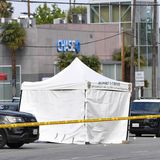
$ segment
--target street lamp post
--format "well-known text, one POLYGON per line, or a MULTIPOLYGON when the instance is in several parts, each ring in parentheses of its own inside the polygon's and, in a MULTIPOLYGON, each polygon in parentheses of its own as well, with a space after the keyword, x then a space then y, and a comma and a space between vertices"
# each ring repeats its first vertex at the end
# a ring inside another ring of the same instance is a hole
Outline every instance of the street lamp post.
POLYGON ((135 15, 136 7, 136 0, 132 0, 132 18, 131 31, 133 38, 131 38, 131 63, 130 74, 130 78, 132 85, 132 94, 131 99, 134 100, 135 98, 135 72, 134 57, 134 41, 135 35, 134 37, 135 27, 135 19, 136 13, 135 15))
POLYGON ((30 0, 28 0, 28 4, 27 2, 28 6, 28 18, 30 18, 30 0))
POLYGON ((152 58, 152 97, 156 98, 157 96, 157 83, 156 74, 157 58, 157 0, 154 0, 154 9, 153 24, 153 32, 152 30, 153 43, 152 58))
POLYGON ((121 36, 122 34, 121 41, 122 42, 121 45, 122 45, 121 48, 121 56, 122 70, 122 81, 125 81, 125 59, 124 46, 124 32, 122 27, 122 31, 121 36))

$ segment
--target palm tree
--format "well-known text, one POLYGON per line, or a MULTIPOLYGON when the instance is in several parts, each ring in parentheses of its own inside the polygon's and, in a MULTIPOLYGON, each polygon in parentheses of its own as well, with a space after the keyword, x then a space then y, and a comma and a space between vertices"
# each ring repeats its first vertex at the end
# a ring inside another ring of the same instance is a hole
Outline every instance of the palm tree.
MULTIPOLYGON (((130 75, 131 59, 131 49, 129 47, 125 47, 124 50, 125 55, 124 59, 125 63, 125 80, 126 82, 130 82, 130 75)), ((121 61, 121 52, 120 52, 113 54, 112 59, 117 61, 121 61)), ((134 57, 134 65, 137 66, 138 66, 138 52, 136 48, 134 51, 135 52, 134 57)), ((142 56, 140 56, 140 66, 145 66, 145 58, 142 56)))
POLYGON ((7 2, 5 1, 7 0, 0 0, 0 19, 2 17, 7 18, 11 17, 11 16, 13 12, 13 8, 11 3, 7 2))
POLYGON ((3 44, 7 46, 11 51, 11 56, 12 72, 12 96, 15 96, 16 94, 16 53, 17 49, 18 49, 24 46, 25 42, 26 34, 25 30, 19 23, 15 22, 11 22, 11 23, 6 24, 3 26, 2 27, 3 30, 1 34, 0 35, 1 40, 3 44))

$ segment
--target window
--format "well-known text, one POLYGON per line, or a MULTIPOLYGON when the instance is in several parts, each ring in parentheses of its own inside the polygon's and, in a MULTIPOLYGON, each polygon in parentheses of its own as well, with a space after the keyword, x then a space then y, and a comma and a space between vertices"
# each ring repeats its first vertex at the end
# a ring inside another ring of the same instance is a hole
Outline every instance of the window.
MULTIPOLYGON (((7 80, 1 80, 0 83, 0 101, 8 100, 12 100, 12 83, 11 85, 12 81, 11 82, 12 78, 12 70, 11 66, 3 65, 5 66, 0 66, 0 72, 6 73, 7 75, 7 80)), ((21 79, 21 68, 20 66, 16 66, 16 96, 19 97, 20 95, 21 79)))
POLYGON ((103 64, 103 71, 102 71, 104 76, 117 80, 121 80, 122 78, 121 77, 122 73, 121 66, 120 64, 103 64))
POLYGON ((99 23, 99 5, 91 5, 91 23, 99 23))
POLYGON ((91 23, 97 23, 114 22, 130 22, 131 20, 131 7, 128 3, 127 5, 121 4, 120 5, 116 3, 114 5, 114 3, 112 4, 103 4, 99 5, 93 4, 95 5, 90 5, 90 13, 91 23))
POLYGON ((112 22, 119 22, 119 5, 112 5, 112 22))
POLYGON ((105 22, 109 22, 109 6, 107 5, 100 5, 100 22, 104 23, 105 22))
POLYGON ((144 111, 151 112, 160 112, 160 102, 133 102, 131 106, 131 110, 134 111, 143 111, 146 112, 144 111))
POLYGON ((131 21, 131 6, 129 5, 123 5, 122 3, 121 8, 121 20, 122 22, 131 21))

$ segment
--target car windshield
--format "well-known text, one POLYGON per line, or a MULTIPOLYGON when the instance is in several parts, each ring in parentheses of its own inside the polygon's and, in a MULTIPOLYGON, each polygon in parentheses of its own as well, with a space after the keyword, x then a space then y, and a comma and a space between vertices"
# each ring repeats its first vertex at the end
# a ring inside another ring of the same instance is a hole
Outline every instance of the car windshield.
POLYGON ((140 111, 155 112, 159 112, 160 110, 160 103, 158 102, 132 102, 131 107, 131 111, 140 111))

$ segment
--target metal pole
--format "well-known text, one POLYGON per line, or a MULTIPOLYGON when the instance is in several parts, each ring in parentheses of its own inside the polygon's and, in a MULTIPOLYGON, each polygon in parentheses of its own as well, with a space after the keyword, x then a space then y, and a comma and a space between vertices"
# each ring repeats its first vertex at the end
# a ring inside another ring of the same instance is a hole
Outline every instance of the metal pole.
POLYGON ((71 10, 71 0, 69 0, 69 10, 71 10))
POLYGON ((132 84, 132 94, 131 99, 134 100, 135 98, 135 72, 134 57, 134 41, 135 33, 134 35, 135 29, 135 19, 136 13, 135 15, 136 7, 136 0, 132 0, 132 20, 131 29, 131 33, 133 37, 131 39, 131 60, 130 75, 130 80, 132 84))
POLYGON ((28 0, 28 18, 30 18, 30 0, 28 0))
POLYGON ((138 71, 140 71, 140 23, 138 21, 138 38, 137 36, 138 40, 138 71))
MULTIPOLYGON (((140 71, 140 24, 138 21, 138 30, 137 28, 138 32, 138 38, 137 36, 138 40, 138 71, 140 71)), ((138 97, 140 100, 141 96, 141 87, 138 87, 138 97)))
POLYGON ((153 43, 152 58, 152 97, 156 98, 157 96, 157 81, 156 76, 157 78, 156 74, 157 58, 157 0, 154 0, 154 8, 153 23, 153 32, 152 30, 153 43))
POLYGON ((124 32, 122 27, 122 34, 121 32, 122 37, 122 41, 121 39, 122 43, 121 46, 122 44, 121 49, 121 56, 122 70, 122 81, 125 81, 125 57, 124 53, 125 55, 124 50, 124 32))

